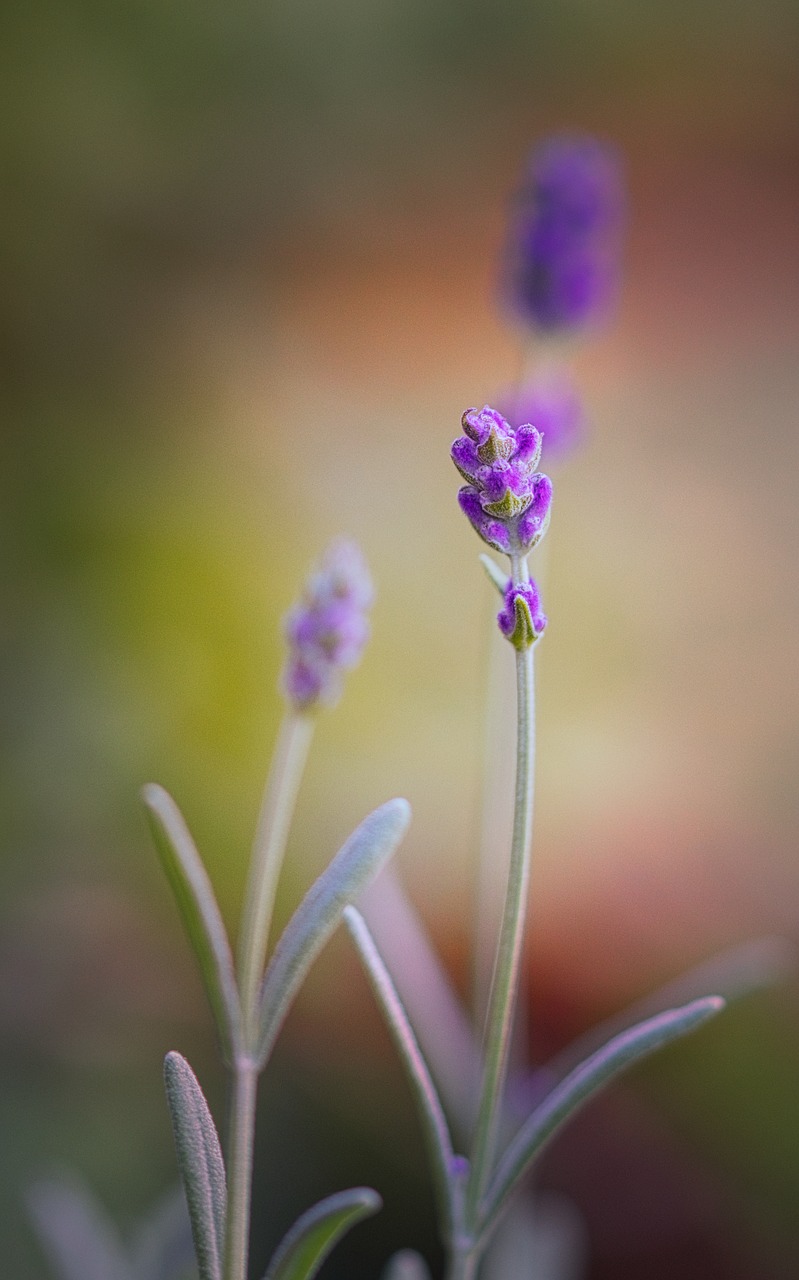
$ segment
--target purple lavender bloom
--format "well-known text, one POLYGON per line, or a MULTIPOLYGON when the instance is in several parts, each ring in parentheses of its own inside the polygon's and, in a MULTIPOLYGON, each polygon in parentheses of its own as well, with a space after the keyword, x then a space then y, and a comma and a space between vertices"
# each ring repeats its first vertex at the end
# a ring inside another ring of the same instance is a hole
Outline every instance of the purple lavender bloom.
POLYGON ((459 504, 481 538, 494 548, 507 554, 526 554, 544 534, 548 525, 552 493, 551 480, 536 470, 541 454, 541 435, 533 425, 523 424, 514 430, 502 415, 487 405, 482 410, 470 409, 463 414, 462 424, 466 434, 453 442, 451 456, 457 468, 468 484, 459 491, 459 504))
POLYGON ((367 566, 356 543, 342 538, 331 543, 308 579, 301 601, 292 608, 286 617, 284 627, 289 646, 289 654, 283 677, 283 688, 288 699, 298 711, 309 711, 316 703, 333 704, 339 695, 342 671, 357 665, 369 633, 369 626, 366 615, 374 596, 367 566))
POLYGON ((534 150, 530 158, 526 180, 516 202, 507 257, 506 291, 511 307, 525 323, 545 333, 572 332, 603 318, 618 289, 619 255, 624 203, 620 161, 615 149, 590 137, 564 137, 551 137, 534 150))
POLYGON ((563 461, 580 447, 588 433, 584 403, 576 385, 564 370, 558 372, 540 376, 524 385, 519 393, 507 392, 500 401, 502 411, 512 424, 533 422, 542 437, 545 455, 548 463, 563 461))
POLYGON ((523 650, 529 647, 539 639, 547 624, 547 618, 541 609, 539 592, 535 582, 531 580, 526 583, 517 585, 509 582, 505 591, 503 610, 496 616, 501 631, 517 649, 523 650))

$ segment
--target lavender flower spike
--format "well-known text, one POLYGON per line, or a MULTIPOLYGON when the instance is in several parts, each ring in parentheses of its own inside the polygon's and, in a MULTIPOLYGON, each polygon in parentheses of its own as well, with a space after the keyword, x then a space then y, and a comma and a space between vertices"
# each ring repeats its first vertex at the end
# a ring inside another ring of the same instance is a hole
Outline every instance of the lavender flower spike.
POLYGON ((519 194, 510 231, 504 287, 510 306, 522 321, 543 333, 571 333, 603 318, 617 291, 624 202, 620 162, 614 149, 590 137, 568 136, 549 138, 531 154, 525 185, 519 194))
POLYGON ((504 595, 504 609, 496 616, 501 631, 517 650, 526 650, 539 639, 547 624, 547 618, 541 609, 539 592, 536 583, 531 580, 526 583, 518 585, 509 582, 504 595))
POLYGON ((367 612, 373 601, 373 588, 366 564, 357 544, 342 537, 330 544, 307 581, 302 599, 287 614, 283 627, 290 647, 283 678, 284 693, 297 711, 310 711, 318 704, 332 705, 339 697, 342 671, 357 665, 369 634, 367 612))
POLYGON ((545 533, 548 525, 552 494, 552 484, 547 476, 536 471, 541 451, 541 434, 532 424, 523 424, 514 430, 502 415, 487 405, 482 410, 470 409, 463 414, 462 424, 466 434, 453 442, 451 455, 456 467, 468 482, 459 492, 459 504, 481 538, 494 548, 509 555, 526 555, 545 533))

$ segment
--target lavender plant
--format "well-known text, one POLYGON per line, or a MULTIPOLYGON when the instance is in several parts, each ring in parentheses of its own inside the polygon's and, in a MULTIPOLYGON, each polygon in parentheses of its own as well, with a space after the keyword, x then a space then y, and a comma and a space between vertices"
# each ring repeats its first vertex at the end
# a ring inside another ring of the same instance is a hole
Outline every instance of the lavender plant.
POLYGON ((505 904, 500 928, 482 1052, 482 1077, 468 1155, 457 1153, 440 1098, 404 1006, 365 920, 353 906, 344 915, 409 1076, 418 1105, 431 1162, 442 1238, 448 1253, 448 1280, 474 1280, 488 1242, 531 1166, 554 1134, 585 1103, 623 1071, 660 1047, 694 1030, 724 1007, 723 997, 711 995, 655 1015, 612 1038, 579 1063, 542 1098, 508 1141, 501 1142, 511 1039, 519 982, 529 885, 533 806, 535 737, 533 652, 546 627, 537 586, 529 575, 528 556, 548 528, 553 490, 548 477, 537 471, 542 443, 539 431, 529 422, 515 429, 494 409, 467 410, 462 419, 464 434, 452 444, 452 459, 467 484, 459 490, 459 505, 482 540, 508 557, 510 574, 488 559, 488 574, 503 598, 497 625, 515 651, 517 702, 516 772, 513 829, 505 904))
MULTIPOLYGON (((164 790, 151 784, 144 792, 155 840, 198 960, 232 1083, 227 1159, 223 1158, 214 1122, 198 1083, 185 1059, 175 1052, 166 1056, 165 1079, 181 1176, 186 1193, 201 1280, 247 1280, 256 1088, 287 1013, 311 965, 339 922, 346 907, 393 853, 409 821, 409 808, 404 800, 389 801, 363 821, 305 896, 267 961, 272 909, 291 817, 319 706, 336 700, 343 670, 357 663, 368 634, 366 612, 373 595, 368 573, 356 546, 343 540, 333 544, 309 579, 303 598, 285 622, 290 654, 283 679, 288 708, 280 734, 259 820, 246 889, 236 968, 208 877, 178 808, 164 790)), ((300 1218, 279 1247, 267 1271, 267 1280, 306 1280, 314 1275, 337 1239, 354 1223, 377 1210, 381 1199, 369 1188, 356 1188, 325 1199, 300 1218)))
MULTIPOLYGON (((414 952, 425 975, 421 996, 400 965, 394 976, 382 950, 392 951, 391 933, 372 900, 367 921, 352 903, 387 864, 408 826, 409 806, 399 798, 379 807, 359 825, 308 892, 270 952, 272 911, 294 807, 318 712, 338 700, 345 671, 358 663, 368 636, 372 586, 358 547, 343 538, 329 546, 284 624, 289 651, 282 679, 286 705, 258 820, 244 897, 236 960, 202 859, 175 801, 157 784, 143 789, 154 839, 199 966, 232 1087, 225 1154, 202 1089, 186 1059, 174 1051, 165 1058, 165 1085, 200 1280, 247 1280, 256 1095, 282 1025, 310 967, 341 920, 346 922, 409 1078, 427 1147, 449 1280, 476 1280, 491 1238, 544 1147, 576 1112, 619 1074, 716 1015, 729 997, 776 978, 786 965, 785 946, 769 940, 721 956, 633 1011, 579 1041, 544 1067, 514 1080, 510 1071, 510 1049, 520 984, 531 862, 535 760, 535 651, 548 623, 527 559, 549 528, 553 488, 539 468, 544 439, 552 455, 565 454, 584 431, 582 401, 563 369, 545 377, 519 386, 505 415, 490 406, 467 410, 450 455, 463 480, 458 504, 483 542, 508 560, 505 568, 485 554, 480 559, 501 600, 496 625, 513 650, 516 679, 516 757, 512 836, 504 905, 495 946, 484 1034, 480 1042, 397 880, 387 880, 382 891, 400 941, 392 953, 414 952), (432 992, 441 1016, 424 1016, 432 992)), ((614 290, 621 199, 617 163, 611 151, 588 139, 558 139, 535 152, 514 225, 506 286, 511 306, 536 337, 546 341, 581 332, 603 316, 614 290)), ((186 1270, 186 1220, 170 1199, 129 1246, 124 1245, 85 1191, 49 1182, 33 1190, 32 1213, 61 1280, 174 1280, 186 1270)), ((268 1266, 264 1280, 311 1280, 343 1233, 381 1206, 377 1191, 358 1186, 329 1197, 305 1212, 285 1237, 268 1266)), ((430 1280, 425 1261, 406 1249, 389 1260, 383 1280, 430 1280)))

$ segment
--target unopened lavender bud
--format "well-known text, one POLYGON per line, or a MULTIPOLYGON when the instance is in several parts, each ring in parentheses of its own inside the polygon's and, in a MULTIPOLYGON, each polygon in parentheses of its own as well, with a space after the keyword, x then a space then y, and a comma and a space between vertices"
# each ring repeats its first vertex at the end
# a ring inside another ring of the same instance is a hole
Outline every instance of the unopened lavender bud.
POLYGON ((509 239, 504 287, 511 307, 524 322, 541 332, 574 332, 603 318, 618 289, 623 196, 621 169, 616 150, 591 137, 551 137, 534 150, 530 158, 525 184, 517 199, 509 239))
POLYGON ((518 393, 506 393, 502 399, 502 410, 510 423, 515 426, 520 423, 534 423, 543 440, 544 454, 548 464, 562 461, 580 448, 586 438, 587 428, 585 407, 577 386, 564 369, 554 373, 544 374, 526 383, 518 393))
POLYGON ((507 554, 526 554, 545 533, 548 522, 553 488, 548 477, 536 471, 541 451, 541 435, 533 425, 526 423, 514 430, 503 416, 486 405, 482 410, 470 409, 463 415, 462 424, 466 434, 453 443, 451 454, 457 468, 468 484, 459 491, 459 503, 480 537, 494 548, 507 554))
POLYGON ((302 598, 286 616, 284 627, 289 646, 289 653, 283 677, 283 689, 290 703, 299 711, 308 711, 318 704, 331 705, 339 696, 343 672, 357 664, 369 634, 367 614, 373 598, 373 589, 367 567, 356 543, 341 538, 330 545, 309 577, 302 598))
POLYGON ((526 583, 517 585, 509 582, 505 591, 504 608, 497 616, 500 629, 509 641, 520 651, 528 648, 539 639, 547 624, 547 618, 541 609, 539 592, 535 581, 531 580, 526 583))

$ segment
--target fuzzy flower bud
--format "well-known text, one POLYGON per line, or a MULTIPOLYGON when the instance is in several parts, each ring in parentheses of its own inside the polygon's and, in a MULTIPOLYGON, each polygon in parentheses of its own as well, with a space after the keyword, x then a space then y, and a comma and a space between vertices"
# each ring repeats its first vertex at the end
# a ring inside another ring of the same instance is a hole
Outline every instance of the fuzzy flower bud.
POLYGON ((551 480, 536 470, 541 454, 541 435, 533 425, 524 424, 514 430, 502 415, 487 405, 481 410, 470 409, 463 416, 462 423, 465 434, 452 444, 451 455, 456 467, 468 483, 459 492, 459 504, 481 538, 494 548, 507 554, 526 554, 544 534, 548 525, 552 493, 551 480))
POLYGON ((570 333, 603 318, 617 291, 623 202, 623 191, 619 159, 614 149, 590 137, 554 137, 541 144, 531 155, 525 183, 517 199, 507 251, 506 292, 511 307, 525 323, 540 331, 570 333))
POLYGON ((564 369, 537 377, 526 383, 518 393, 507 392, 500 401, 501 410, 512 425, 532 422, 541 434, 548 463, 561 462, 578 450, 585 440, 587 429, 585 406, 577 386, 564 369))
POLYGON ((283 688, 288 699, 298 711, 308 711, 318 703, 330 705, 336 701, 340 691, 342 672, 358 663, 369 633, 367 613, 373 599, 373 588, 363 556, 354 542, 341 537, 329 546, 308 579, 302 598, 288 613, 283 624, 289 646, 289 653, 283 677, 283 688))
POLYGON ((547 618, 541 609, 539 592, 535 582, 531 580, 524 584, 516 585, 509 581, 505 591, 503 610, 496 616, 501 631, 512 644, 520 651, 528 648, 539 639, 547 624, 547 618))

